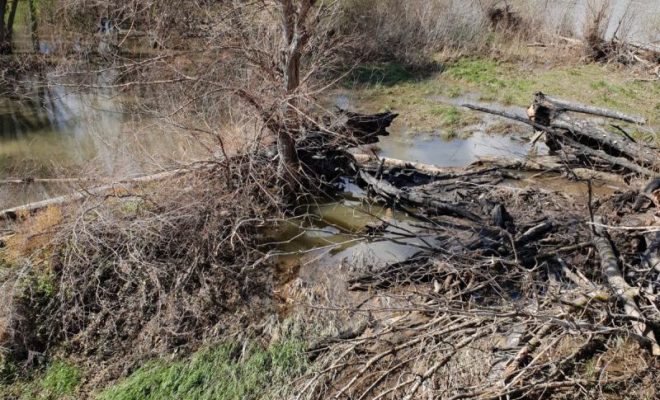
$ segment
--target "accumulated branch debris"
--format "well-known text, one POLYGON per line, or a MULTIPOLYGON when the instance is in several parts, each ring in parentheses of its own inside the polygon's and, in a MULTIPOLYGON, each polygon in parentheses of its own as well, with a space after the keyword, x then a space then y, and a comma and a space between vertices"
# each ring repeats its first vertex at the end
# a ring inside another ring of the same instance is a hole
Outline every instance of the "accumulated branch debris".
MULTIPOLYGON (((289 212, 282 205, 281 189, 272 178, 277 168, 268 150, 202 163, 194 167, 132 180, 127 186, 117 184, 85 190, 79 193, 0 212, 0 222, 16 228, 14 233, 2 238, 0 246, 7 248, 0 259, 22 264, 2 272, 4 310, 0 315, 1 362, 33 367, 41 364, 46 354, 57 351, 89 365, 103 365, 92 376, 96 385, 124 376, 147 359, 164 354, 193 351, 203 344, 237 336, 249 338, 274 311, 272 275, 259 244, 258 230, 272 220, 289 212), (48 231, 33 233, 19 223, 47 216, 57 209, 57 219, 47 225, 48 231), (7 256, 8 252, 31 254, 29 259, 7 256), (68 207, 72 211, 66 215, 57 207, 68 207)), ((321 192, 357 166, 347 148, 376 140, 397 115, 389 113, 370 116, 353 113, 336 121, 332 131, 315 124, 296 143, 297 158, 304 164, 304 195, 321 192)))
POLYGON ((350 290, 369 293, 369 299, 347 312, 368 316, 369 325, 362 335, 332 342, 318 358, 318 367, 299 387, 299 398, 402 399, 429 398, 456 399, 544 398, 617 398, 622 393, 631 398, 656 398, 660 393, 660 282, 658 204, 658 149, 610 133, 591 122, 566 117, 563 112, 572 111, 643 123, 640 119, 614 112, 566 102, 539 94, 530 112, 530 125, 545 134, 546 140, 554 145, 556 165, 574 179, 571 169, 605 170, 625 176, 629 182, 652 179, 642 190, 628 189, 595 198, 589 181, 586 199, 580 202, 568 193, 506 184, 530 167, 522 163, 491 163, 462 170, 424 172, 411 164, 384 162, 363 165, 359 178, 375 199, 408 211, 427 222, 421 229, 435 234, 437 245, 421 251, 408 260, 356 273, 348 283, 350 290))
MULTIPOLYGON (((251 267, 262 257, 255 249, 255 228, 262 217, 273 212, 275 205, 260 182, 271 173, 269 164, 243 158, 242 165, 237 158, 229 171, 220 163, 161 183, 150 183, 129 196, 87 197, 72 218, 64 218, 31 261, 25 261, 14 277, 6 278, 3 285, 5 300, 13 297, 14 309, 4 322, 2 343, 5 361, 37 365, 44 354, 57 348, 67 354, 74 354, 82 361, 99 367, 93 379, 112 379, 124 374, 144 359, 176 349, 194 349, 205 340, 221 337, 227 331, 247 326, 246 321, 266 315, 269 309, 270 276, 263 269, 251 267), (160 188, 162 184, 173 185, 166 193, 160 188)), ((19 233, 7 241, 8 248, 17 248, 21 241, 35 240, 19 233)))

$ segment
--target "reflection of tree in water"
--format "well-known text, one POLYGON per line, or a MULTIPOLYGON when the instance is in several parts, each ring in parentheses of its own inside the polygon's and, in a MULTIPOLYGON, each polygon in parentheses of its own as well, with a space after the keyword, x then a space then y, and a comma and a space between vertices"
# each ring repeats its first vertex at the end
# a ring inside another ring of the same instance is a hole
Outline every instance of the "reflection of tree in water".
MULTIPOLYGON (((150 99, 169 98, 155 88, 146 94, 143 87, 138 95, 119 92, 112 86, 116 78, 115 71, 86 76, 63 84, 61 75, 45 73, 19 77, 14 88, 0 88, 0 100, 0 178, 25 178, 76 177, 82 174, 100 177, 122 177, 149 172, 171 166, 171 160, 188 149, 171 136, 172 128, 165 130, 158 120, 144 115, 158 108, 158 103, 141 100, 143 96, 150 99)), ((0 199, 0 208, 39 200, 70 191, 71 187, 60 189, 49 187, 47 196, 43 186, 34 183, 20 188, 11 188, 15 192, 12 198, 4 186, 0 199)))
POLYGON ((13 139, 18 139, 31 132, 52 129, 52 123, 47 114, 42 111, 53 108, 50 99, 50 89, 46 86, 40 86, 36 91, 18 96, 10 96, 4 95, 0 103, 0 137, 2 140, 13 139))

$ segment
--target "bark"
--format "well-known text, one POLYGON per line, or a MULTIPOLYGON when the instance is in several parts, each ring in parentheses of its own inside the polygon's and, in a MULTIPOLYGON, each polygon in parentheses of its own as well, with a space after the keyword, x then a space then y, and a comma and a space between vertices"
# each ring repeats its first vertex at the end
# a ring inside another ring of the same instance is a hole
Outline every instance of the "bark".
POLYGON ((621 167, 646 176, 654 176, 655 172, 637 164, 625 158, 612 156, 602 150, 597 150, 568 138, 564 138, 563 141, 580 152, 587 155, 598 157, 610 163, 615 166, 621 167))
POLYGON ((11 43, 13 32, 13 26, 15 19, 16 14, 19 0, 14 0, 11 5, 10 11, 8 17, 6 25, 6 34, 5 38, 11 50, 11 43))
POLYGON ((534 102, 540 104, 550 105, 558 112, 571 111, 586 114, 599 116, 621 120, 627 122, 641 124, 645 124, 646 121, 643 117, 627 115, 618 111, 598 107, 590 106, 545 95, 546 94, 540 92, 536 94, 534 102))
POLYGON ((624 137, 613 134, 585 121, 574 121, 566 118, 562 118, 552 122, 550 127, 562 129, 569 132, 574 139, 581 143, 590 147, 596 147, 615 157, 625 157, 645 167, 656 171, 660 169, 660 162, 657 156, 658 154, 656 150, 642 144, 636 143, 624 137))
POLYGON ((308 39, 308 34, 305 27, 308 11, 314 5, 314 0, 303 0, 298 10, 293 0, 280 0, 282 18, 283 36, 285 45, 283 65, 284 77, 284 86, 286 97, 286 101, 284 113, 285 117, 285 127, 277 132, 277 146, 279 158, 278 177, 285 189, 285 194, 295 192, 299 179, 299 162, 296 152, 294 135, 300 132, 300 118, 298 114, 299 107, 296 97, 300 87, 300 67, 303 49, 308 39))
POLYGON ((33 46, 35 52, 39 52, 38 27, 37 12, 35 2, 35 0, 29 0, 29 9, 31 25, 31 38, 33 46))
POLYGON ((6 12, 7 0, 0 0, 0 52, 5 53, 6 41, 5 17, 6 12))
POLYGON ((639 289, 631 287, 626 281, 619 267, 615 251, 604 226, 604 220, 600 217, 596 217, 593 238, 593 242, 600 256, 601 260, 602 273, 613 293, 623 302, 626 315, 630 316, 633 320, 632 324, 635 331, 639 336, 649 340, 652 354, 656 356, 660 356, 660 347, 657 342, 652 331, 642 322, 644 318, 636 302, 636 298, 639 294, 639 289))

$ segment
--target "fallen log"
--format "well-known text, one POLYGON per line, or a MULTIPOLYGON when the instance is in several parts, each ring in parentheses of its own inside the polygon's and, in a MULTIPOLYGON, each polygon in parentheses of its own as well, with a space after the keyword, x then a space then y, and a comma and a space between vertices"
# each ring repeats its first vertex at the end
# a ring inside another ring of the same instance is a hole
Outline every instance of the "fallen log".
POLYGON ((623 157, 616 157, 609 154, 602 150, 597 150, 566 137, 563 137, 562 141, 580 152, 580 153, 600 158, 614 165, 648 177, 654 176, 656 172, 639 165, 623 157))
POLYGON ((605 228, 604 220, 600 217, 596 217, 594 220, 593 243, 599 254, 601 261, 602 273, 614 295, 623 302, 626 315, 633 319, 632 325, 636 333, 640 336, 649 340, 652 354, 656 356, 660 356, 660 346, 656 340, 653 332, 642 322, 644 318, 636 302, 636 297, 639 296, 639 289, 631 287, 626 281, 619 267, 615 251, 605 228))
POLYGON ((394 202, 403 201, 415 206, 427 207, 435 213, 440 214, 445 214, 464 218, 476 222, 481 222, 481 217, 460 207, 459 205, 449 204, 435 199, 431 196, 426 196, 420 193, 413 191, 405 191, 397 188, 388 182, 377 179, 364 171, 360 171, 360 178, 372 188, 377 193, 383 197, 389 199, 394 202))
POLYGON ((550 108, 557 114, 568 111, 616 119, 631 123, 642 124, 646 124, 646 119, 642 117, 629 115, 617 111, 604 108, 586 105, 549 96, 541 92, 535 94, 534 106, 550 108))
POLYGON ((90 182, 94 182, 95 180, 91 178, 41 178, 25 177, 27 178, 13 179, 4 179, 0 180, 0 184, 6 185, 11 184, 17 185, 20 184, 24 184, 43 183, 47 184, 52 183, 71 183, 90 182))
POLYGON ((585 121, 575 121, 563 118, 552 121, 550 127, 562 129, 564 133, 558 136, 565 137, 568 132, 571 138, 587 146, 596 148, 605 152, 610 155, 617 157, 623 156, 645 167, 656 171, 660 170, 660 165, 659 154, 657 150, 643 144, 633 142, 625 137, 613 134, 585 121))
POLYGON ((660 155, 656 149, 648 145, 634 141, 626 135, 622 136, 609 132, 587 121, 574 120, 565 115, 565 111, 572 111, 622 120, 640 124, 646 121, 641 117, 631 116, 617 111, 575 103, 548 96, 542 93, 537 93, 531 106, 528 111, 529 120, 514 114, 471 104, 463 104, 468 108, 514 120, 534 127, 537 131, 545 133, 547 146, 553 151, 563 149, 568 154, 574 153, 589 157, 592 161, 588 165, 593 168, 594 160, 601 160, 606 164, 616 166, 646 177, 651 178, 660 173, 660 155))
POLYGON ((465 170, 464 168, 448 167, 438 167, 434 165, 408 161, 384 157, 379 157, 367 154, 354 154, 355 160, 362 166, 363 166, 369 163, 381 163, 385 167, 395 167, 405 169, 412 169, 434 177, 451 177, 465 170))
POLYGON ((78 192, 31 203, 24 205, 3 210, 0 211, 0 221, 11 221, 19 219, 19 217, 32 214, 52 206, 60 206, 73 203, 94 196, 111 195, 127 191, 134 188, 136 185, 150 183, 175 177, 190 171, 190 168, 183 168, 174 170, 166 171, 150 175, 134 178, 122 180, 112 184, 96 187, 89 189, 82 189, 78 192))

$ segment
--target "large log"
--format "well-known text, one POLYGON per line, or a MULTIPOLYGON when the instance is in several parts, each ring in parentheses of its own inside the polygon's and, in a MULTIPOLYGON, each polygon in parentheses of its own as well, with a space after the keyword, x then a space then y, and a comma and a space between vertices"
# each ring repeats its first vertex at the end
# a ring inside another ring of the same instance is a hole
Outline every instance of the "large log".
POLYGON ((655 172, 625 158, 612 156, 603 150, 594 149, 586 145, 580 143, 567 137, 564 137, 562 142, 574 148, 578 151, 583 154, 600 158, 610 163, 615 166, 621 167, 648 177, 655 176, 655 172))
POLYGON ((435 213, 451 215, 467 219, 476 222, 482 222, 481 217, 467 210, 459 205, 446 203, 425 195, 413 190, 405 191, 397 188, 388 182, 383 180, 379 180, 364 171, 360 171, 360 177, 366 183, 377 193, 385 198, 389 199, 394 202, 401 201, 408 203, 415 206, 420 206, 428 208, 435 213))
POLYGON ((24 215, 29 215, 52 206, 60 206, 77 202, 93 196, 110 195, 117 193, 123 193, 134 188, 139 184, 145 184, 175 177, 191 170, 187 168, 161 172, 150 175, 127 179, 122 180, 115 183, 96 187, 88 189, 82 189, 78 192, 31 203, 24 205, 3 210, 0 211, 0 221, 13 221, 24 215))
POLYGON ((591 106, 565 100, 549 96, 539 91, 535 96, 534 104, 538 104, 540 106, 553 108, 556 113, 568 111, 616 119, 631 123, 642 124, 646 124, 646 119, 642 117, 629 115, 618 111, 604 108, 591 106))
POLYGON ((594 147, 616 157, 622 156, 631 160, 649 169, 656 171, 660 171, 660 155, 657 150, 646 145, 634 142, 626 137, 613 134, 586 121, 576 121, 565 118, 561 118, 551 122, 550 126, 553 128, 559 128, 566 132, 562 135, 570 134, 573 139, 590 147, 594 147))
POLYGON ((593 243, 599 254, 601 261, 602 273, 613 293, 616 296, 622 301, 626 315, 632 318, 632 324, 635 331, 639 336, 649 340, 652 354, 656 356, 660 356, 660 347, 651 329, 643 322, 644 318, 635 300, 639 294, 639 289, 631 287, 626 281, 619 267, 615 251, 605 228, 604 220, 600 217, 596 217, 594 220, 593 243))
POLYGON ((660 172, 660 155, 657 149, 642 143, 638 143, 626 136, 621 136, 607 131, 590 122, 571 119, 566 115, 564 111, 573 111, 619 119, 626 121, 638 123, 646 122, 641 117, 631 116, 617 111, 584 105, 563 100, 548 96, 538 92, 528 112, 529 120, 514 114, 479 106, 468 104, 463 104, 467 108, 500 116, 530 125, 540 132, 545 133, 547 143, 549 148, 554 151, 561 149, 568 150, 572 149, 575 153, 602 160, 607 163, 647 177, 652 178, 660 172))

